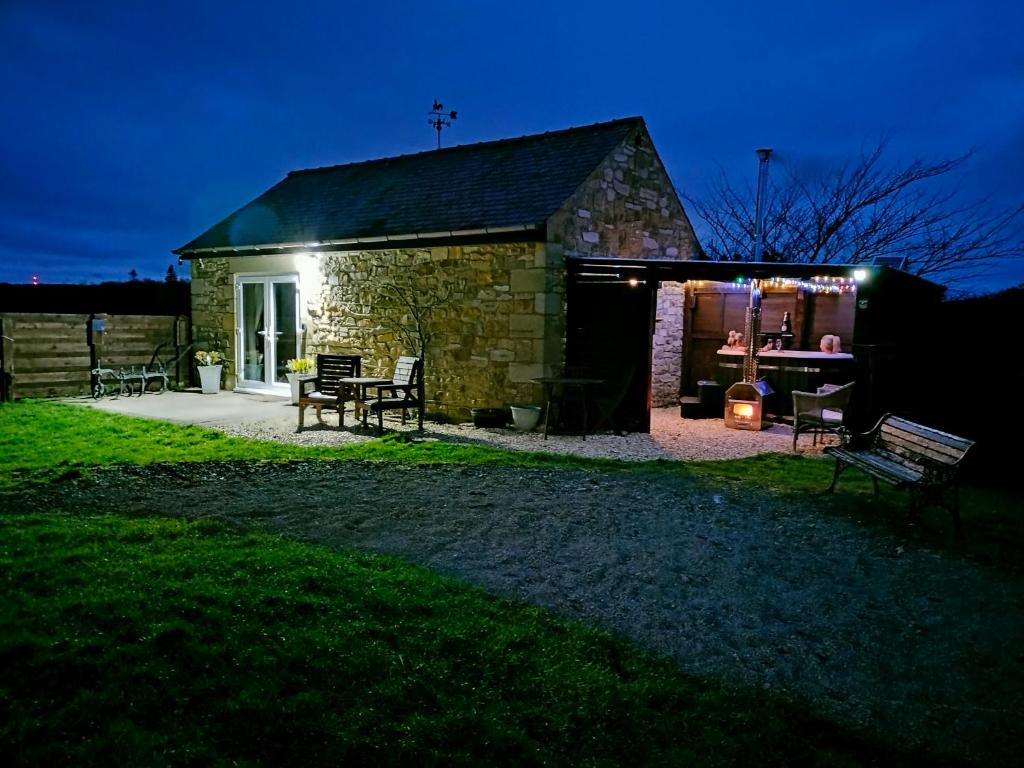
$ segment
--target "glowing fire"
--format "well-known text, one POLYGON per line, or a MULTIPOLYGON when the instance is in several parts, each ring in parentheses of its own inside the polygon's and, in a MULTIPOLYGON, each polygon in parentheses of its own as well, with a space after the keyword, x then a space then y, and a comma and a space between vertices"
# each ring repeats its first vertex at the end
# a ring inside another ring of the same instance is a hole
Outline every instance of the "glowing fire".
POLYGON ((735 417, 749 419, 753 418, 754 412, 754 406, 751 404, 733 403, 733 413, 735 417))

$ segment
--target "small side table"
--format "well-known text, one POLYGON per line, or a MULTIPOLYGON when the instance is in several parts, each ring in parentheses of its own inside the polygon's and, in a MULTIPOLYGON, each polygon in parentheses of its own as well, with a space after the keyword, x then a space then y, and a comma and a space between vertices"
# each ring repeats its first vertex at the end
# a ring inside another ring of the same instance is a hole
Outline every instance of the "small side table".
POLYGON ((392 379, 388 378, 374 377, 346 377, 339 380, 341 384, 352 388, 355 418, 359 419, 362 411, 362 422, 365 427, 367 424, 367 409, 363 407, 362 403, 366 396, 367 389, 392 383, 392 379))
POLYGON ((560 411, 564 402, 566 388, 576 388, 579 393, 582 404, 583 418, 583 439, 586 439, 588 424, 588 387, 604 384, 604 379, 579 377, 539 377, 531 380, 544 386, 545 396, 544 427, 543 432, 545 441, 547 439, 549 424, 549 419, 552 403, 557 403, 560 411))

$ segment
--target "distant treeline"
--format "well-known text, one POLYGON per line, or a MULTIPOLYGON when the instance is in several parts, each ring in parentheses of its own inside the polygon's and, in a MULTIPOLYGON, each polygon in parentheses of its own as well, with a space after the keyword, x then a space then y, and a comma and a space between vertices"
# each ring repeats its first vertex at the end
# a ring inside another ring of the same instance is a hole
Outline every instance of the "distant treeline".
POLYGON ((97 284, 53 284, 35 285, 0 283, 0 313, 40 313, 83 314, 190 315, 190 283, 185 281, 165 282, 138 280, 126 282, 108 282, 97 284))

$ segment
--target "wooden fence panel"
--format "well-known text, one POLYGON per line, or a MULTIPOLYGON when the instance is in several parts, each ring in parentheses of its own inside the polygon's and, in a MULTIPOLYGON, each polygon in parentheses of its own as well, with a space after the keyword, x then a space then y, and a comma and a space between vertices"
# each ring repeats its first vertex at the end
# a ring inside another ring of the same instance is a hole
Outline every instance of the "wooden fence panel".
POLYGON ((161 364, 167 366, 172 386, 186 385, 189 379, 190 361, 186 354, 190 332, 188 319, 183 316, 159 315, 108 315, 11 313, 0 315, 3 339, 0 360, 8 375, 9 388, 3 394, 14 398, 75 396, 89 394, 91 390, 91 369, 99 366, 125 370, 147 368, 154 370, 161 364))
POLYGON ((34 398, 84 395, 90 391, 90 352, 87 330, 89 316, 78 314, 29 314, 4 314, 4 333, 11 341, 5 341, 5 363, 10 369, 11 395, 20 398, 34 398))

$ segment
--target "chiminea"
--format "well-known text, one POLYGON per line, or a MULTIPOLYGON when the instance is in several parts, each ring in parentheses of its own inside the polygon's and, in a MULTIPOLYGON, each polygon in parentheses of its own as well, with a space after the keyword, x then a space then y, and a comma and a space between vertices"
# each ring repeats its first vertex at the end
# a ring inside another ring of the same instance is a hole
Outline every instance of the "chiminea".
POLYGON ((765 397, 773 393, 773 389, 764 381, 740 382, 733 384, 726 393, 725 404, 725 426, 735 429, 758 430, 763 429, 763 406, 765 397))
POLYGON ((743 367, 743 380, 732 385, 725 393, 725 411, 724 418, 726 427, 758 431, 764 428, 763 415, 764 399, 774 391, 766 381, 757 381, 757 369, 761 311, 759 282, 754 281, 751 286, 750 303, 747 310, 745 329, 745 337, 747 345, 743 367))

